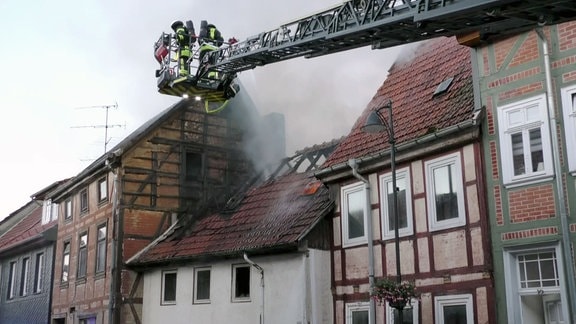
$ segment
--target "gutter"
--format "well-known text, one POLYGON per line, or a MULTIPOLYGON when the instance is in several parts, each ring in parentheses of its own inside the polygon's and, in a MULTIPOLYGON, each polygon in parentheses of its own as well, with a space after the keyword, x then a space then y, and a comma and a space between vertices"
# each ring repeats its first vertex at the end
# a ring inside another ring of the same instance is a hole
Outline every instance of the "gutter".
MULTIPOLYGON (((368 246, 368 259, 369 265, 368 270, 369 286, 369 294, 374 286, 374 262, 373 231, 372 216, 371 212, 370 189, 370 184, 369 180, 361 176, 358 172, 358 165, 356 160, 350 159, 348 162, 348 166, 352 169, 352 173, 358 180, 362 181, 365 185, 365 208, 364 212, 366 217, 366 227, 368 246)), ((369 323, 376 323, 375 310, 375 301, 372 297, 369 300, 369 323)))
POLYGON ((552 78, 550 68, 550 56, 547 42, 541 26, 536 31, 541 41, 544 58, 546 89, 546 95, 548 103, 548 114, 550 126, 550 134, 552 141, 553 161, 555 173, 555 182, 558 199, 556 202, 560 215, 561 231, 563 250, 564 267, 566 271, 566 276, 568 287, 569 306, 570 310, 568 316, 572 323, 576 323, 576 284, 575 280, 576 276, 574 269, 575 262, 572 253, 572 245, 570 239, 570 235, 568 217, 568 213, 562 177, 561 157, 557 130, 558 120, 557 122, 554 100, 554 95, 552 92, 552 78))

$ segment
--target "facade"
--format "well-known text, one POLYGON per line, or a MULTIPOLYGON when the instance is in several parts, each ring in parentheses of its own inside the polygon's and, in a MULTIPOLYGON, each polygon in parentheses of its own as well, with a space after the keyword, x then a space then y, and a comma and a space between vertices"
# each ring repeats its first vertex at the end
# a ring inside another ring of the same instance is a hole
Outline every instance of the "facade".
POLYGON ((333 323, 332 314, 330 260, 330 223, 325 217, 331 213, 334 203, 327 188, 311 176, 310 172, 298 173, 287 167, 288 173, 274 172, 272 177, 261 183, 257 183, 243 191, 238 191, 234 199, 223 209, 215 213, 202 215, 192 224, 178 224, 168 230, 162 240, 153 243, 129 261, 129 265, 143 274, 144 287, 143 300, 143 323, 157 323, 163 321, 174 323, 188 323, 192 317, 201 323, 219 323, 232 322, 241 324, 256 323, 333 323))
POLYGON ((439 38, 422 43, 411 53, 403 53, 390 70, 387 78, 351 131, 315 175, 338 194, 336 211, 333 215, 332 282, 335 323, 342 324, 379 323, 398 323, 399 312, 386 303, 376 303, 370 297, 371 287, 385 277, 396 283, 399 267, 402 281, 414 282, 420 298, 412 298, 402 313, 404 323, 496 323, 488 222, 486 209, 481 136, 482 108, 475 105, 470 48, 459 45, 454 38, 439 38), (366 132, 362 127, 376 111, 386 130, 375 134, 366 132), (398 212, 398 246, 396 242, 394 204, 398 212), (394 123, 390 127, 390 108, 394 123))
POLYGON ((0 323, 15 323, 40 324, 48 323, 50 318, 50 309, 54 251, 57 229, 56 214, 50 203, 43 201, 42 195, 59 184, 56 183, 35 195, 31 201, 4 219, 0 225, 3 229, 0 235, 0 323))
POLYGON ((192 221, 194 217, 226 202, 232 190, 244 184, 253 172, 250 158, 243 149, 250 137, 245 131, 251 121, 244 117, 251 115, 248 107, 232 104, 224 111, 217 114, 210 114, 197 102, 182 100, 150 120, 56 191, 49 197, 59 206, 60 214, 56 252, 51 316, 54 323, 142 323, 142 277, 125 266, 126 261, 157 238, 176 221, 183 223, 192 221))
POLYGON ((486 107, 487 122, 483 127, 484 152, 486 156, 487 189, 492 236, 498 319, 500 323, 574 323, 576 319, 576 288, 574 284, 574 244, 576 237, 576 132, 576 23, 569 23, 547 26, 477 47, 474 63, 478 65, 481 104, 486 107))

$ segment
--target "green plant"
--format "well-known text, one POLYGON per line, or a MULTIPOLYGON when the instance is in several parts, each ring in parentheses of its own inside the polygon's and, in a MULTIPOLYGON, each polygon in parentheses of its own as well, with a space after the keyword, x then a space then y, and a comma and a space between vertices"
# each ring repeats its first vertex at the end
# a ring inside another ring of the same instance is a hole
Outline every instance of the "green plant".
POLYGON ((402 309, 410 302, 412 298, 418 298, 418 295, 416 291, 415 283, 407 281, 397 282, 396 277, 389 277, 378 280, 371 289, 371 296, 380 305, 387 303, 393 308, 402 309))

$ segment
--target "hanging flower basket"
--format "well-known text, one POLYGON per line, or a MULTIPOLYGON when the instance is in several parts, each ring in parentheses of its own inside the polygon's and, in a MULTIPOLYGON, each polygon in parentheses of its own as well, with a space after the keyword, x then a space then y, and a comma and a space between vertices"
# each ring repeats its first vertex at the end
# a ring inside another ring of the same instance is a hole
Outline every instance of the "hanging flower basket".
POLYGON ((418 298, 418 296, 414 282, 404 281, 398 283, 395 277, 387 277, 389 278, 384 278, 377 281, 371 291, 372 298, 380 305, 387 303, 393 308, 401 310, 408 304, 410 303, 412 298, 418 298))

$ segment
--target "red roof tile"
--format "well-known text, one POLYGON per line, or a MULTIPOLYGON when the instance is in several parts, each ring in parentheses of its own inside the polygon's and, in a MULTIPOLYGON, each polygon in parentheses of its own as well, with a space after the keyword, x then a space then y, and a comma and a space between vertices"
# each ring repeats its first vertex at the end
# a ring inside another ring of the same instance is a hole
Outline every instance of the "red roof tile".
POLYGON ((184 238, 163 241, 145 251, 131 264, 138 264, 155 263, 169 260, 188 259, 209 256, 235 255, 245 251, 296 247, 300 239, 324 216, 330 211, 333 205, 333 201, 329 196, 328 189, 322 185, 314 194, 305 194, 306 185, 316 180, 303 173, 292 173, 277 178, 250 190, 246 195, 237 211, 229 214, 213 214, 202 218, 193 224, 184 238))
POLYGON ((41 236, 43 232, 52 227, 57 225, 57 220, 44 225, 41 224, 42 216, 42 204, 36 201, 32 201, 18 212, 27 214, 15 225, 4 233, 0 238, 0 253, 4 252, 21 244, 24 244, 30 240, 41 236))
MULTIPOLYGON (((474 106, 470 49, 464 46, 459 45, 454 37, 448 38, 443 37, 424 42, 415 49, 414 55, 402 55, 391 68, 386 79, 355 124, 349 134, 335 150, 323 165, 322 169, 328 167, 345 162, 351 158, 363 157, 384 150, 389 147, 387 132, 376 134, 365 133, 361 129, 371 111, 385 105, 391 99, 394 116, 394 131, 397 144, 418 138, 428 133, 457 124, 471 118, 474 106), (454 78, 451 85, 445 93, 433 96, 435 90, 441 82, 452 77, 454 78), (410 61, 406 57, 413 57, 410 61)), ((387 117, 387 110, 380 111, 387 117)))

